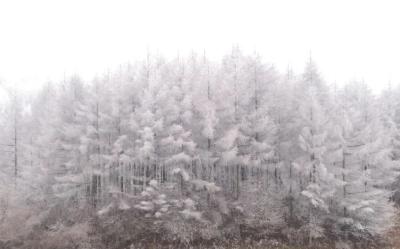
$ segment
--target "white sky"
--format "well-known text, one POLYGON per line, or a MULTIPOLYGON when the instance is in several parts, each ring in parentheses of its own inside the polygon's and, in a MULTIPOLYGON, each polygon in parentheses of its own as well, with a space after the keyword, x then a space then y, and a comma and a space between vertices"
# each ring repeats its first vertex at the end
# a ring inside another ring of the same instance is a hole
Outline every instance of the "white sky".
POLYGON ((0 0, 0 77, 10 83, 15 81, 25 85, 27 89, 36 89, 48 78, 55 80, 62 79, 64 70, 67 75, 76 72, 88 80, 97 72, 105 72, 106 68, 115 66, 119 63, 143 57, 149 44, 152 51, 158 50, 169 57, 176 56, 179 49, 183 54, 193 49, 201 53, 205 48, 207 56, 217 59, 230 50, 232 43, 238 43, 245 52, 251 52, 256 48, 266 60, 274 62, 280 70, 284 71, 289 63, 293 65, 295 72, 301 72, 311 50, 314 58, 328 83, 335 81, 340 84, 353 78, 364 79, 377 93, 390 82, 400 83, 400 40, 399 36, 400 6, 396 1, 298 1, 216 1, 173 1, 169 0, 159 1, 90 1, 86 0, 52 1, 36 0, 32 1, 0 0))

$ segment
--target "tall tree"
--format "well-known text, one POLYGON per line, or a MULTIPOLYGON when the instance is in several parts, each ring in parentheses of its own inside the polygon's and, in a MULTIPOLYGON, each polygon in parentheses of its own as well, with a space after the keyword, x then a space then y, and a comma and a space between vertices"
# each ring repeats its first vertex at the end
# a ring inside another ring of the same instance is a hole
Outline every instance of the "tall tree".
POLYGON ((335 178, 327 166, 325 156, 327 149, 327 136, 332 122, 326 114, 329 104, 329 89, 319 74, 316 66, 310 57, 310 61, 307 63, 301 84, 298 86, 302 88, 304 94, 300 103, 300 110, 302 121, 302 126, 298 141, 300 146, 303 151, 302 155, 296 160, 296 164, 301 171, 301 180, 306 187, 301 193, 308 199, 308 218, 309 242, 312 243, 312 240, 323 235, 322 223, 324 213, 328 212, 328 207, 327 198, 333 196, 335 189, 335 178))

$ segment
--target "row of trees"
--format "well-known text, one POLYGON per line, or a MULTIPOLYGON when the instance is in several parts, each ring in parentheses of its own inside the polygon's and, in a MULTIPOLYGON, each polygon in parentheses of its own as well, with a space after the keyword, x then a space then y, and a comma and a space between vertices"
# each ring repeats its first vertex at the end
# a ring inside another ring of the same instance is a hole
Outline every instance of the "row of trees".
POLYGON ((178 57, 169 61, 158 54, 149 54, 145 60, 123 65, 116 69, 97 76, 89 83, 84 83, 77 74, 58 82, 47 82, 36 96, 22 98, 17 87, 8 89, 7 103, 1 111, 0 154, 1 219, 7 219, 10 201, 17 197, 31 207, 40 205, 48 207, 63 200, 72 200, 80 206, 87 205, 99 209, 110 204, 115 196, 121 200, 143 195, 153 185, 171 196, 188 196, 192 189, 184 183, 189 179, 205 183, 201 186, 218 186, 222 188, 220 196, 240 210, 245 210, 261 201, 284 206, 280 211, 286 226, 306 231, 310 241, 322 235, 352 236, 361 234, 371 236, 380 235, 393 225, 394 212, 391 188, 397 177, 399 168, 398 114, 397 89, 386 89, 379 97, 375 97, 365 82, 353 81, 341 87, 324 82, 312 58, 307 62, 303 73, 295 76, 291 67, 284 73, 279 73, 272 64, 264 63, 259 54, 243 55, 237 46, 218 63, 194 53, 186 58, 178 57))

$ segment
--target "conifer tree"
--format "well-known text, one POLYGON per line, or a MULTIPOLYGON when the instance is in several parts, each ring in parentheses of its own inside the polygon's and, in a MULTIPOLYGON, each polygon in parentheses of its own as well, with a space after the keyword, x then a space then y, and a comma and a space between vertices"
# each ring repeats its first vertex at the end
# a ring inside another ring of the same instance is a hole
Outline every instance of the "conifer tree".
POLYGON ((302 155, 296 159, 296 164, 301 173, 301 180, 306 187, 301 194, 307 198, 308 204, 308 220, 307 229, 309 233, 309 243, 312 243, 313 239, 323 235, 322 225, 324 213, 328 212, 329 208, 328 203, 325 201, 335 193, 335 179, 328 167, 325 160, 327 137, 331 121, 326 114, 326 110, 329 102, 328 89, 318 72, 316 66, 310 58, 303 75, 303 80, 300 86, 304 92, 303 98, 300 104, 300 110, 303 126, 298 139, 300 147, 304 151, 302 155))

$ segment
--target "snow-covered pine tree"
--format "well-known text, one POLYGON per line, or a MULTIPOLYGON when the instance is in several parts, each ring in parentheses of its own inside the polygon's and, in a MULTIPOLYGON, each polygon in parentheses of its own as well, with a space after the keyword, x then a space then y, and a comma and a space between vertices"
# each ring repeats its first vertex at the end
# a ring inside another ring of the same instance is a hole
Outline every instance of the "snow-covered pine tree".
POLYGON ((294 74, 292 69, 288 67, 286 74, 282 75, 281 79, 276 87, 275 104, 273 105, 275 110, 272 114, 276 121, 277 131, 277 143, 276 150, 282 162, 280 178, 283 190, 286 191, 287 201, 287 210, 286 221, 291 227, 296 219, 295 214, 298 213, 298 202, 301 190, 298 179, 298 172, 294 169, 293 164, 294 161, 302 152, 297 141, 299 136, 299 127, 303 124, 300 120, 299 103, 301 99, 298 90, 297 84, 299 80, 297 78, 294 74))
POLYGON ((35 188, 41 192, 43 197, 46 202, 50 202, 54 201, 54 193, 52 186, 55 182, 55 176, 64 172, 60 172, 61 166, 65 161, 65 154, 61 144, 63 140, 62 123, 58 112, 57 93, 57 87, 55 83, 48 81, 44 86, 30 105, 31 113, 29 139, 27 142, 27 151, 24 152, 28 160, 27 164, 31 166, 31 175, 35 175, 37 178, 34 185, 39 186, 35 188))
MULTIPOLYGON (((60 86, 58 93, 55 97, 56 105, 56 111, 54 115, 57 119, 57 126, 60 130, 60 141, 59 148, 62 152, 63 162, 56 171, 51 173, 56 177, 56 181, 53 186, 53 189, 57 197, 61 199, 66 199, 73 198, 76 203, 85 203, 86 199, 85 191, 86 191, 84 178, 82 161, 84 159, 80 151, 81 142, 80 139, 83 134, 85 134, 86 120, 79 112, 85 100, 85 93, 84 84, 81 78, 75 74, 68 79, 64 79, 60 86)), ((46 135, 46 130, 44 129, 41 131, 46 135)))
MULTIPOLYGON (((250 184, 249 187, 256 183, 268 188, 273 166, 275 158, 274 148, 274 144, 276 140, 276 126, 274 121, 270 114, 269 106, 267 105, 272 83, 277 80, 277 75, 273 64, 269 64, 265 65, 262 61, 261 57, 257 52, 253 55, 246 58, 245 73, 245 95, 242 100, 242 107, 245 111, 240 124, 241 135, 239 139, 239 153, 244 156, 243 163, 246 169, 247 181, 250 184)), ((261 190, 258 186, 256 189, 261 190)))
POLYGON ((218 166, 223 172, 225 181, 219 184, 227 194, 239 199, 240 189, 242 158, 239 154, 238 139, 240 136, 241 131, 239 126, 241 118, 244 113, 241 102, 244 91, 243 86, 245 81, 243 71, 244 61, 244 57, 238 46, 233 46, 232 51, 223 58, 222 65, 218 74, 219 89, 218 94, 218 110, 219 122, 217 128, 217 133, 221 134, 216 142, 216 150, 218 154, 218 166))
POLYGON ((164 121, 160 108, 159 98, 164 99, 162 93, 164 89, 161 79, 161 70, 165 61, 155 56, 155 58, 150 58, 149 52, 147 58, 143 65, 139 81, 143 83, 143 87, 141 90, 141 97, 139 105, 131 115, 130 126, 133 132, 139 135, 135 145, 136 151, 135 163, 139 164, 136 177, 138 185, 142 185, 142 191, 144 190, 151 179, 159 178, 161 175, 158 175, 160 162, 158 153, 159 147, 160 135, 162 134, 164 121))
POLYGON ((12 86, 6 87, 7 98, 5 101, 5 106, 3 116, 3 123, 1 149, 1 157, 5 159, 1 161, 3 161, 4 166, 4 170, 8 172, 9 175, 13 180, 16 188, 21 177, 19 172, 22 164, 21 160, 23 155, 21 143, 22 137, 27 134, 22 134, 21 127, 23 107, 23 103, 21 97, 17 84, 16 83, 12 86))
MULTIPOLYGON (((163 176, 160 180, 165 181, 168 173, 175 170, 181 170, 193 175, 193 158, 196 146, 192 139, 191 132, 185 129, 190 124, 192 116, 191 109, 191 95, 187 92, 188 88, 188 82, 185 73, 185 68, 179 58, 170 63, 163 69, 170 73, 163 75, 164 87, 162 93, 163 97, 158 98, 163 99, 164 105, 160 107, 164 115, 164 135, 159 144, 159 152, 162 157, 162 166, 159 173, 163 176)), ((181 175, 180 184, 180 190, 184 196, 188 190, 185 182, 184 175, 181 175)))
MULTIPOLYGON (((399 94, 399 87, 393 87, 389 81, 388 87, 383 90, 378 99, 379 110, 382 120, 384 126, 387 130, 391 140, 391 158, 394 164, 400 159, 400 133, 398 127, 400 123, 400 112, 398 99, 400 95, 399 94)), ((400 180, 398 177, 390 187, 395 191, 392 198, 396 203, 400 203, 400 191, 399 193, 400 180)))
POLYGON ((123 153, 120 158, 124 161, 124 168, 125 172, 124 179, 124 183, 125 192, 131 194, 135 194, 135 175, 136 163, 135 159, 136 153, 135 141, 138 135, 130 128, 130 123, 131 113, 134 113, 135 108, 139 105, 140 92, 137 80, 137 63, 132 64, 130 63, 119 66, 117 79, 119 80, 118 88, 114 88, 114 96, 118 95, 118 104, 114 110, 119 110, 115 112, 120 120, 121 136, 126 136, 121 138, 125 140, 122 147, 123 153))
POLYGON ((370 90, 365 83, 353 82, 347 86, 346 101, 349 106, 349 119, 353 127, 345 139, 346 143, 344 154, 346 165, 346 186, 343 199, 341 201, 341 206, 345 209, 344 219, 338 220, 339 224, 345 224, 353 234, 358 233, 368 236, 381 235, 393 225, 394 219, 394 211, 393 204, 389 202, 390 193, 385 187, 397 177, 398 164, 392 160, 392 151, 391 134, 389 130, 384 127, 376 105, 376 101, 370 90))
POLYGON ((330 130, 331 121, 326 113, 329 106, 329 89, 319 74, 316 65, 311 59, 306 65, 302 80, 299 86, 302 89, 303 93, 299 111, 301 115, 302 128, 298 139, 300 147, 303 151, 302 155, 296 159, 295 164, 300 173, 300 179, 305 188, 301 193, 307 200, 308 206, 304 215, 308 216, 306 228, 309 236, 309 243, 312 243, 313 239, 324 235, 322 225, 325 219, 325 215, 329 210, 326 200, 334 194, 336 189, 335 177, 327 166, 325 156, 327 150, 326 146, 328 133, 330 130))
POLYGON ((189 68, 189 78, 192 82, 193 88, 192 87, 193 95, 197 97, 193 104, 193 120, 192 133, 194 142, 197 144, 197 154, 196 167, 199 172, 198 174, 198 178, 212 182, 217 181, 216 169, 215 142, 217 139, 217 135, 215 129, 218 122, 217 113, 216 115, 217 108, 215 100, 216 96, 215 90, 214 73, 217 67, 211 63, 211 61, 206 58, 205 52, 201 60, 194 55, 192 55, 191 61, 192 65, 189 68))

